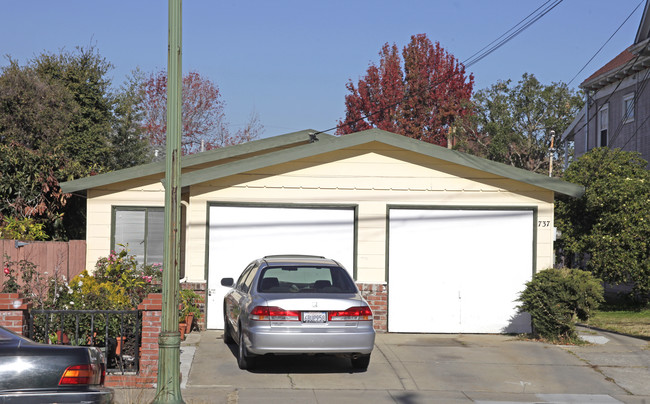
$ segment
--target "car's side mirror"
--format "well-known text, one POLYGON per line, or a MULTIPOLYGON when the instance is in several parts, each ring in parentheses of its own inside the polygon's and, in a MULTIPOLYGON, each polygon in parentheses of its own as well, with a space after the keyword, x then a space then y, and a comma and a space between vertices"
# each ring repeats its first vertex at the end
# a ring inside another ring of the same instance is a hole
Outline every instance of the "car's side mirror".
POLYGON ((222 278, 221 281, 221 285, 227 287, 232 287, 234 283, 234 279, 232 278, 222 278))

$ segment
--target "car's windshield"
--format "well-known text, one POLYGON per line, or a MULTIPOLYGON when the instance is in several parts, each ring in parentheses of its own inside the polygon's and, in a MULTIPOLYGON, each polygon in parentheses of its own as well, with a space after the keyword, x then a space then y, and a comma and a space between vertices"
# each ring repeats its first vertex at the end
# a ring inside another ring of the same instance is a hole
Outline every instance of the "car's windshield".
POLYGON ((356 293, 355 285, 347 273, 343 268, 339 267, 299 266, 283 266, 281 267, 268 267, 264 269, 259 278, 258 283, 258 291, 265 293, 356 293))

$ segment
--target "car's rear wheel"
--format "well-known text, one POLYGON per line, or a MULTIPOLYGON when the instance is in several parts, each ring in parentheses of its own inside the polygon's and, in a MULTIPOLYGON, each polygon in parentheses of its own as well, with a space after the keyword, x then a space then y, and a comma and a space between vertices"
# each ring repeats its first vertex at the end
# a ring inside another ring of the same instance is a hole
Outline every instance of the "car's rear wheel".
POLYGON ((224 313, 224 325, 223 336, 223 340, 225 344, 230 344, 235 342, 234 338, 232 336, 232 330, 230 324, 230 323, 226 315, 224 313))
POLYGON ((240 324, 239 331, 238 358, 238 365, 240 369, 244 370, 248 369, 252 369, 253 365, 253 358, 249 355, 244 343, 244 339, 243 330, 240 324))
POLYGON ((357 370, 361 370, 365 371, 368 368, 370 360, 370 354, 366 354, 368 355, 362 355, 354 357, 351 358, 351 362, 354 369, 357 370))

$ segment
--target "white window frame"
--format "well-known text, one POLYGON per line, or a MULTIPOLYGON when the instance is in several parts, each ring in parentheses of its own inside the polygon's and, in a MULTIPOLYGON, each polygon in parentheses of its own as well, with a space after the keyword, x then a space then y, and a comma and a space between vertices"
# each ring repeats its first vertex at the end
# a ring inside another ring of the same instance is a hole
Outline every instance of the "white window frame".
POLYGON ((609 124, 609 104, 605 104, 599 109, 598 116, 598 124, 597 139, 597 143, 599 147, 603 147, 608 146, 609 136, 609 130, 608 132, 609 124), (605 142, 603 142, 603 131, 606 131, 606 138, 605 142), (605 119, 603 121, 603 115, 605 119))
POLYGON ((635 116, 635 93, 631 93, 627 94, 623 97, 622 109, 623 108, 622 114, 624 123, 634 122, 635 116))

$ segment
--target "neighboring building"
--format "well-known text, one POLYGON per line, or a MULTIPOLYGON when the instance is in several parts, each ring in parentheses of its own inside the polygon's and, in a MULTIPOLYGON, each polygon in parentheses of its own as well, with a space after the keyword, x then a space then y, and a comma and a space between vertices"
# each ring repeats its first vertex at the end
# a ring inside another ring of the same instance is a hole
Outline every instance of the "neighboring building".
MULTIPOLYGON (((182 160, 182 233, 183 275, 186 281, 206 284, 207 328, 223 327, 222 299, 227 289, 219 285, 222 277, 235 277, 255 258, 275 254, 313 254, 339 260, 351 273, 363 292, 373 300, 377 329, 398 332, 458 332, 489 333, 530 331, 530 317, 517 314, 516 299, 535 272, 553 266, 554 193, 577 197, 583 195, 584 187, 387 132, 374 129, 339 137, 303 131, 185 156, 182 160)), ((87 197, 87 269, 93 269, 96 260, 126 242, 142 262, 159 262, 162 258, 164 188, 165 164, 160 162, 62 183, 63 192, 85 193, 87 197)))
POLYGON ((647 1, 634 43, 628 48, 590 76, 579 86, 585 91, 587 100, 583 109, 563 134, 562 139, 574 142, 575 158, 594 148, 606 146, 612 148, 619 148, 623 150, 640 152, 645 160, 650 161, 650 91, 647 87, 650 81, 650 3, 647 1))

